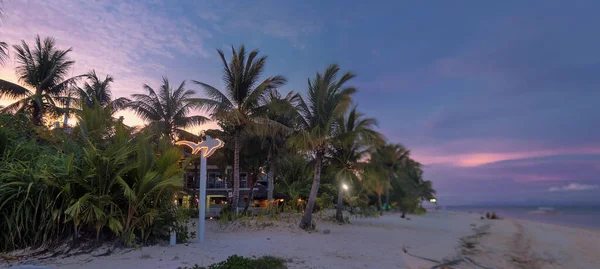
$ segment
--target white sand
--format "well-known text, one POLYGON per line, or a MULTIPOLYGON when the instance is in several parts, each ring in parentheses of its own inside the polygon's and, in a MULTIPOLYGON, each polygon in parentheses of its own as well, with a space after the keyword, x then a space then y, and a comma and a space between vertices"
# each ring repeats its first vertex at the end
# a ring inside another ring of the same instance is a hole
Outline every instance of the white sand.
POLYGON ((420 268, 420 261, 402 254, 402 247, 406 246, 410 253, 437 260, 441 260, 465 255, 482 264, 499 268, 600 268, 600 232, 569 228, 523 221, 506 220, 480 220, 477 214, 433 212, 423 216, 410 216, 411 220, 401 219, 398 214, 390 214, 376 219, 352 219, 349 225, 338 225, 320 220, 317 225, 319 232, 307 233, 296 228, 296 223, 281 222, 274 226, 258 229, 239 228, 217 229, 216 223, 210 222, 204 243, 192 242, 187 245, 145 247, 133 250, 129 249, 118 250, 110 256, 96 257, 85 255, 44 261, 43 263, 58 268, 176 268, 180 266, 207 265, 224 260, 230 255, 253 256, 273 255, 287 259, 289 268, 420 268), (475 244, 475 248, 463 253, 460 244, 460 237, 475 244), (474 237, 467 237, 475 233, 472 224, 490 233, 474 237), (324 229, 329 229, 331 234, 322 234, 324 229))

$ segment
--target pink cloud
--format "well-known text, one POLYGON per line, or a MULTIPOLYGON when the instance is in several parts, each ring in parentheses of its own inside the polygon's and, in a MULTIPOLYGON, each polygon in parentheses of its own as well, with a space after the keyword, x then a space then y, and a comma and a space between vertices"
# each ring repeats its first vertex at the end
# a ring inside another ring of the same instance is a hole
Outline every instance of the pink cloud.
MULTIPOLYGON (((143 84, 147 83, 155 87, 159 85, 161 76, 168 72, 167 68, 163 63, 165 59, 174 59, 176 53, 197 57, 206 57, 213 54, 206 51, 203 45, 205 39, 213 37, 209 32, 196 26, 185 19, 166 17, 140 4, 115 1, 82 1, 57 0, 53 1, 9 1, 4 3, 5 17, 0 31, 2 40, 10 44, 19 44, 23 38, 30 45, 35 35, 55 37, 59 48, 73 47, 73 51, 69 56, 76 61, 72 75, 82 74, 94 69, 102 76, 108 73, 114 77, 113 94, 118 97, 140 92, 143 84)), ((6 66, 0 69, 0 78, 15 82, 14 70, 15 64, 11 58, 6 66)), ((137 125, 143 123, 130 112, 122 112, 128 125, 137 125)), ((11 103, 6 100, 0 100, 0 104, 11 103)))

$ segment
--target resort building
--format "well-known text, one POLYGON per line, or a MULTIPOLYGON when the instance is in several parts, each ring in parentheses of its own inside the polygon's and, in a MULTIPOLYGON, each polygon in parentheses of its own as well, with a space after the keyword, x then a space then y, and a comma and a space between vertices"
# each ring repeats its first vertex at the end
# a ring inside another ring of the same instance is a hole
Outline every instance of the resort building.
MULTIPOLYGON (((220 169, 216 163, 209 158, 207 165, 207 178, 206 182, 207 198, 207 215, 212 217, 218 216, 219 212, 231 202, 233 189, 233 167, 228 165, 226 169, 220 169)), ((190 207, 190 202, 193 196, 197 200, 198 195, 200 163, 188 165, 184 177, 184 188, 186 195, 181 195, 178 199, 177 204, 182 207, 190 207)), ((268 177, 266 173, 261 173, 257 175, 258 179, 253 191, 253 201, 250 202, 249 210, 255 210, 258 208, 266 207, 268 203, 267 198, 268 193, 267 189, 268 181, 268 177)), ((250 196, 250 184, 249 179, 252 175, 247 171, 240 169, 240 189, 238 205, 238 210, 242 211, 250 196)))

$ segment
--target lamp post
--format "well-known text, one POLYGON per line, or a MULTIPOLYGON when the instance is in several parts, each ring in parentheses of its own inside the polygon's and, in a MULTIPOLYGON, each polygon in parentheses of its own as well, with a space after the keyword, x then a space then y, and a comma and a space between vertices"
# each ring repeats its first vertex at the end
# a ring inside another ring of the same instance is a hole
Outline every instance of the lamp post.
POLYGON ((200 173, 199 188, 199 199, 198 203, 199 211, 199 230, 198 234, 199 242, 203 242, 204 240, 205 227, 206 203, 206 195, 207 165, 207 158, 211 156, 216 150, 223 147, 224 143, 219 139, 214 139, 207 135, 206 140, 199 143, 194 143, 196 142, 182 140, 175 143, 177 145, 181 145, 186 146, 192 149, 192 154, 199 154, 200 158, 200 168, 199 175, 200 173))

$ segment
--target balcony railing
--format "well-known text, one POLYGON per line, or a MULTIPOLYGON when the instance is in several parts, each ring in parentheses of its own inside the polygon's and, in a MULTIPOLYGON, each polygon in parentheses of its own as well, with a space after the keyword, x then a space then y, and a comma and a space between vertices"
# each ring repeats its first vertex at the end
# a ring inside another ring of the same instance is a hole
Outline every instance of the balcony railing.
MULTIPOLYGON (((207 176, 207 189, 230 189, 234 187, 228 184, 226 180, 222 179, 219 174, 209 172, 207 176)), ((185 186, 189 189, 197 189, 198 183, 196 177, 192 175, 188 174, 186 179, 185 186)), ((240 188, 248 188, 248 184, 247 179, 245 173, 241 173, 240 178, 240 188)))

